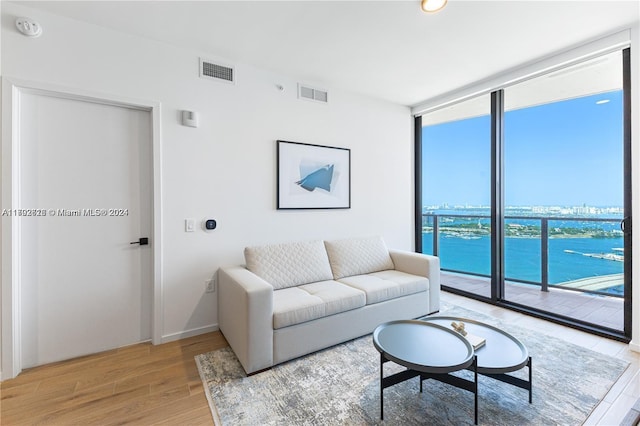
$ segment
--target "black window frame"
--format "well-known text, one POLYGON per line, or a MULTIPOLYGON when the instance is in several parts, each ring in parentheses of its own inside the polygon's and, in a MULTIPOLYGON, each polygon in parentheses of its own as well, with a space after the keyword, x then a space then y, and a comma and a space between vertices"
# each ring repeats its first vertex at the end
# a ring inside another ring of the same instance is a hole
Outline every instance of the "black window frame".
MULTIPOLYGON (((629 343, 632 336, 632 256, 631 244, 632 222, 631 133, 631 47, 619 49, 622 53, 623 107, 623 152, 624 182, 624 251, 625 255, 624 270, 625 281, 624 286, 624 301, 623 310, 624 320, 622 332, 616 331, 561 315, 508 301, 504 297, 505 276, 504 271, 504 113, 504 87, 491 91, 491 224, 492 228, 491 241, 491 298, 443 285, 444 290, 495 305, 601 336, 629 343)), ((414 184, 415 252, 423 253, 422 240, 422 223, 423 219, 422 206, 422 157, 423 153, 422 126, 422 113, 414 116, 414 166, 415 174, 414 184)))

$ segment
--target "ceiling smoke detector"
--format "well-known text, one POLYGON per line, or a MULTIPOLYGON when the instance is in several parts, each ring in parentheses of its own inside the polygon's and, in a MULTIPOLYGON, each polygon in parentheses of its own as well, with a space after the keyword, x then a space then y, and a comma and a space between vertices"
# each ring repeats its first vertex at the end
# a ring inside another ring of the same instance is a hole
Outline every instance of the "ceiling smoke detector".
POLYGON ((39 23, 35 21, 28 18, 21 17, 16 19, 16 26, 19 31, 24 35, 28 37, 39 37, 42 33, 42 29, 39 23))

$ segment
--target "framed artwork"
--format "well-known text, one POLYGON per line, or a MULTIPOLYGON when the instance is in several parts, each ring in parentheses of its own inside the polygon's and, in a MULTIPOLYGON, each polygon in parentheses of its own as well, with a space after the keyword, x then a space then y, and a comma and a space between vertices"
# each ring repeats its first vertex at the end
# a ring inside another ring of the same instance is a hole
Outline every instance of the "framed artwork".
POLYGON ((350 149, 277 140, 277 209, 350 209, 350 149))

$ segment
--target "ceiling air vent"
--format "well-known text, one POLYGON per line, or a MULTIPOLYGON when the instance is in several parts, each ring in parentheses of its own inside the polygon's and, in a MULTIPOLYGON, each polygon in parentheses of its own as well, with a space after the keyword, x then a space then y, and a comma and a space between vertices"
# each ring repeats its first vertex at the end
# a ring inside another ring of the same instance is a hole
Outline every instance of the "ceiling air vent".
POLYGON ((310 100, 324 103, 328 103, 328 93, 327 91, 298 84, 298 97, 302 99, 310 100))
POLYGON ((200 58, 200 77, 205 78, 212 79, 229 83, 235 83, 235 72, 234 68, 225 65, 217 64, 207 60, 200 58))

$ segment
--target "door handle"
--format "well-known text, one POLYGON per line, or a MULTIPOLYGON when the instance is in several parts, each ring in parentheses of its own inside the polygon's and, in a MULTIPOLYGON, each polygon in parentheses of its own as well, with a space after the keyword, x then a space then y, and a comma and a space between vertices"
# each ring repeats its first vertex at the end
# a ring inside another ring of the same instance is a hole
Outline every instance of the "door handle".
POLYGON ((622 232, 626 234, 630 234, 631 232, 631 218, 629 217, 625 217, 620 223, 620 227, 622 232))
POLYGON ((131 245, 135 244, 144 245, 148 245, 149 243, 148 238, 146 237, 140 237, 138 241, 134 241, 130 242, 131 245))

